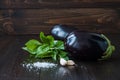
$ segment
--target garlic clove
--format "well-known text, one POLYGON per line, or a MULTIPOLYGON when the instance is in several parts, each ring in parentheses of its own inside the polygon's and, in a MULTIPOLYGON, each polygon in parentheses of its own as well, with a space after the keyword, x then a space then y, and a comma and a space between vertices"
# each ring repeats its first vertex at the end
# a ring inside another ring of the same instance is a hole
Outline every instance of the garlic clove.
POLYGON ((72 60, 68 60, 67 63, 67 65, 71 66, 75 65, 75 62, 72 60))
POLYGON ((67 61, 65 59, 61 58, 60 60, 60 64, 63 66, 67 65, 67 61))

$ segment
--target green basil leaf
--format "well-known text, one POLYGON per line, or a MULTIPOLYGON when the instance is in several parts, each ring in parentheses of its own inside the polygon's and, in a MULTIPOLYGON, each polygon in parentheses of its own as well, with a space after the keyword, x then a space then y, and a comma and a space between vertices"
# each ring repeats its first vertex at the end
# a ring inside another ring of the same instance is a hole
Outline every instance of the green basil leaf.
POLYGON ((56 50, 52 52, 52 59, 56 61, 57 60, 58 50, 57 52, 56 50))
POLYGON ((49 35, 48 37, 47 35, 47 43, 52 46, 54 45, 54 38, 53 37, 49 35))
POLYGON ((48 53, 50 53, 49 49, 50 51, 50 49, 48 45, 49 44, 43 44, 43 45, 38 47, 37 50, 37 51, 36 57, 40 57, 43 58, 46 54, 46 57, 48 53))
POLYGON ((40 54, 45 52, 49 50, 49 46, 47 44, 43 44, 43 45, 38 47, 37 49, 37 53, 40 54))
POLYGON ((42 31, 40 34, 40 38, 42 42, 46 44, 53 45, 54 44, 54 40, 53 36, 49 35, 47 36, 46 37, 42 31))
POLYGON ((51 52, 47 51, 49 52, 41 53, 42 54, 37 54, 36 53, 35 58, 42 58, 40 59, 45 58, 51 58, 52 56, 51 52))
POLYGON ((28 49, 32 51, 33 51, 40 45, 42 44, 37 40, 33 39, 31 40, 30 40, 25 44, 28 49))
POLYGON ((32 49, 32 51, 26 47, 22 47, 23 50, 27 51, 31 54, 36 54, 36 53, 35 49, 34 52, 32 49))
POLYGON ((64 51, 60 51, 59 56, 61 57, 59 58, 64 58, 65 60, 69 60, 68 56, 67 55, 68 53, 64 51))
POLYGON ((40 40, 44 43, 48 42, 47 41, 47 39, 43 32, 40 32, 40 40))
POLYGON ((55 42, 54 40, 54 47, 56 47, 56 48, 64 50, 64 45, 63 41, 56 40, 55 42))

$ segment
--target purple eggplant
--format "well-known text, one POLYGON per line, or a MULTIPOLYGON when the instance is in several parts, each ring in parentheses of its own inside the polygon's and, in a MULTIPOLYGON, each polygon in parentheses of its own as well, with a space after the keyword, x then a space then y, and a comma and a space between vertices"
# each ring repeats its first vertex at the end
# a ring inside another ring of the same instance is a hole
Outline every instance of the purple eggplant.
POLYGON ((58 40, 63 40, 64 41, 67 35, 73 31, 77 30, 77 28, 74 28, 76 27, 65 25, 60 24, 53 26, 53 28, 51 29, 51 33, 54 38, 58 40))
POLYGON ((65 48, 69 53, 69 57, 75 60, 103 60, 107 59, 111 57, 112 53, 115 49, 115 47, 113 45, 112 46, 110 41, 105 35, 96 33, 81 31, 74 31, 72 32, 66 37, 65 42, 65 48))
POLYGON ((60 25, 56 25, 51 29, 51 33, 54 38, 58 40, 63 40, 65 45, 65 50, 69 52, 69 57, 76 60, 104 60, 110 58, 112 54, 115 49, 115 47, 113 45, 112 46, 110 41, 105 35, 91 32, 81 31, 77 31, 78 29, 74 27, 66 25, 58 24, 60 25))

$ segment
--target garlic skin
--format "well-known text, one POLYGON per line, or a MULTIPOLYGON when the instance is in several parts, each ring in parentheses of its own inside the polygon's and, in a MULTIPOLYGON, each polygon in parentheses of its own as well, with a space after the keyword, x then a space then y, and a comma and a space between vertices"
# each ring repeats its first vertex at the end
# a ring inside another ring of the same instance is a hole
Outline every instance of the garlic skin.
POLYGON ((67 65, 67 61, 65 59, 61 58, 60 60, 60 64, 63 66, 66 66, 67 65))
POLYGON ((68 66, 72 66, 76 64, 75 63, 73 60, 68 60, 67 63, 68 66))

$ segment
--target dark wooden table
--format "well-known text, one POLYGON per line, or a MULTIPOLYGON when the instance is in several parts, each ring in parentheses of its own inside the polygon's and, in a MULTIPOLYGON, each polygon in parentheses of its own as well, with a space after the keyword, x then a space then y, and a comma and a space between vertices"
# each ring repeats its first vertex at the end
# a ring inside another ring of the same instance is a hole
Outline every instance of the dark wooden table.
POLYGON ((26 68, 21 65, 25 60, 27 55, 26 52, 21 49, 21 48, 27 40, 34 38, 38 38, 39 37, 34 35, 24 36, 0 36, 0 80, 120 80, 120 73, 119 75, 120 69, 120 35, 118 34, 107 35, 111 39, 112 43, 116 46, 116 50, 112 56, 109 60, 100 62, 84 61, 76 62, 78 66, 72 67, 63 67, 59 65, 57 67, 46 69, 42 69, 36 72, 37 71, 30 71, 26 69, 26 68))

